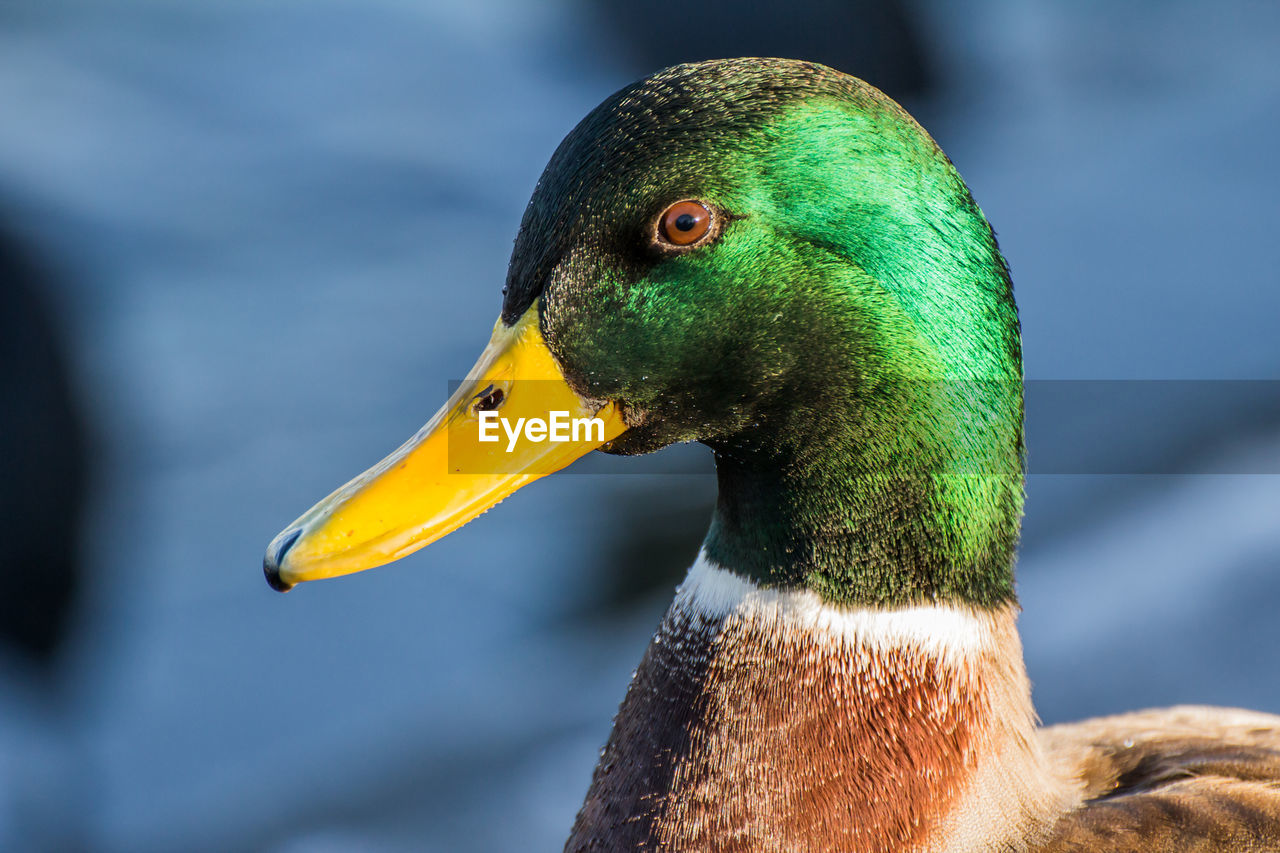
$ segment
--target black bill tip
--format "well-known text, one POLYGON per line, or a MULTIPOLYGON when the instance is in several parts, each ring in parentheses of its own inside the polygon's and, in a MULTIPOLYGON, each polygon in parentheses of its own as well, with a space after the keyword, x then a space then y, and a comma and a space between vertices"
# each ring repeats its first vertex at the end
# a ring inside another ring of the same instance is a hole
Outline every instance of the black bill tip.
POLYGON ((300 528, 292 531, 280 539, 280 543, 273 552, 269 550, 263 562, 263 571, 267 582, 272 589, 282 593, 287 592, 295 585, 286 581, 280 576, 280 568, 288 552, 298 540, 302 532, 300 528))

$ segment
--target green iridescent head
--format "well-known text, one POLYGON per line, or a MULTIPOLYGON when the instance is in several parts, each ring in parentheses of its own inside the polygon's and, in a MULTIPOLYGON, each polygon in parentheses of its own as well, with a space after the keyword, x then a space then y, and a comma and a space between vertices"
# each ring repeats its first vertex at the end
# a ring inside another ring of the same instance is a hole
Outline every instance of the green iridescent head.
POLYGON ((722 494, 706 545, 710 557, 765 584, 809 586, 836 602, 891 603, 943 597, 990 605, 1012 597, 1012 564, 1022 500, 1021 373, 1019 326, 1008 273, 988 224, 952 164, 922 128, 894 102, 867 84, 823 66, 787 60, 738 59, 676 66, 630 86, 608 99, 582 121, 555 152, 528 206, 513 253, 502 316, 510 324, 537 301, 547 344, 579 392, 622 404, 631 428, 607 450, 642 453, 679 441, 701 440, 715 450, 722 494), (708 211, 705 235, 684 246, 663 215, 681 201, 696 201, 708 211))

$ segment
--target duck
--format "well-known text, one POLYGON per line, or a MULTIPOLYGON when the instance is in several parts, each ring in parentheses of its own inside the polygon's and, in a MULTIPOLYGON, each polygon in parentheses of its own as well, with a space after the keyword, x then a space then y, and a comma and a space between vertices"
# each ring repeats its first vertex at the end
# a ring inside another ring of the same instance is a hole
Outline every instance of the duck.
POLYGON ((585 117, 557 148, 533 192, 515 240, 498 319, 478 362, 436 415, 405 444, 286 527, 268 546, 263 571, 275 590, 384 565, 445 536, 521 488, 593 451, 642 455, 681 442, 702 442, 714 455, 719 495, 704 542, 634 673, 564 849, 568 851, 1280 851, 1280 716, 1235 709, 1183 705, 1042 728, 1034 710, 1018 632, 1014 567, 1023 508, 1025 466, 1021 334, 1010 274, 991 227, 951 160, 905 109, 860 79, 799 59, 742 58, 676 65, 621 89, 585 117))

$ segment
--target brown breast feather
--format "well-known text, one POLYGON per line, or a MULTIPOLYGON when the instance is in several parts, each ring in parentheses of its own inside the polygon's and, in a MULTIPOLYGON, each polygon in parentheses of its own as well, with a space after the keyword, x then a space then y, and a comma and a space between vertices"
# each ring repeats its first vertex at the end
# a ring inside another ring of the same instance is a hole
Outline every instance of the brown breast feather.
POLYGON ((891 650, 857 656, 802 635, 767 630, 749 622, 710 623, 678 613, 667 620, 646 653, 620 711, 566 850, 764 851, 768 850, 891 851, 915 846, 962 792, 975 760, 978 721, 987 714, 969 678, 927 657, 891 650))

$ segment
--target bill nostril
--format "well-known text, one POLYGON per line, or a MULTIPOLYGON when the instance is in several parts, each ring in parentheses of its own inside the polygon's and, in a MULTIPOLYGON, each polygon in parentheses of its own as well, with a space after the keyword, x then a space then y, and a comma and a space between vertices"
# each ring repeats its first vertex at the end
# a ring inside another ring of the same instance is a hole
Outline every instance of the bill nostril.
POLYGON ((475 397, 474 409, 478 412, 495 410, 500 407, 505 397, 504 391, 491 385, 475 397))

